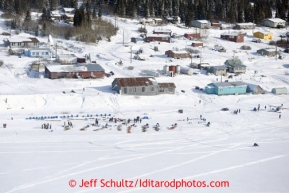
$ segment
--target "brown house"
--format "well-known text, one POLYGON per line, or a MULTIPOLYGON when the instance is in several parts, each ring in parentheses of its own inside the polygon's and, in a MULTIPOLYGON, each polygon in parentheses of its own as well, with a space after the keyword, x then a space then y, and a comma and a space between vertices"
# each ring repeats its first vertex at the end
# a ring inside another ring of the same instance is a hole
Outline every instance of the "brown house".
POLYGON ((221 34, 221 39, 223 39, 234 42, 238 43, 243 42, 244 42, 244 36, 243 34, 231 33, 223 33, 225 34, 221 34))
POLYGON ((46 77, 51 79, 68 78, 100 78, 104 77, 105 73, 104 69, 98 64, 90 64, 72 65, 68 65, 52 64, 48 64, 46 65, 45 66, 45 75, 46 77))
POLYGON ((154 41, 165 42, 170 43, 171 38, 170 35, 162 34, 150 34, 146 36, 146 41, 149 42, 154 41))
POLYGON ((189 39, 196 38, 200 38, 200 33, 186 33, 185 32, 184 37, 189 39))
POLYGON ((195 41, 193 41, 191 45, 194 47, 200 47, 201 46, 202 47, 203 46, 203 42, 195 41))
POLYGON ((220 23, 211 23, 211 26, 214 27, 221 27, 223 25, 220 23))
POLYGON ((176 59, 185 58, 189 58, 190 56, 190 54, 188 52, 184 51, 176 51, 168 50, 164 53, 169 57, 171 57, 176 59))

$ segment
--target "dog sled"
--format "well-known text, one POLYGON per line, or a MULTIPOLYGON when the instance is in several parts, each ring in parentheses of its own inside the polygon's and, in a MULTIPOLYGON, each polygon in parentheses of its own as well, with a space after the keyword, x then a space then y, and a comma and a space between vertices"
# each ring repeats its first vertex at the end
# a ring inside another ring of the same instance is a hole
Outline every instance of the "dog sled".
POLYGON ((177 123, 173 124, 170 128, 169 126, 169 130, 173 130, 173 129, 177 128, 177 123))

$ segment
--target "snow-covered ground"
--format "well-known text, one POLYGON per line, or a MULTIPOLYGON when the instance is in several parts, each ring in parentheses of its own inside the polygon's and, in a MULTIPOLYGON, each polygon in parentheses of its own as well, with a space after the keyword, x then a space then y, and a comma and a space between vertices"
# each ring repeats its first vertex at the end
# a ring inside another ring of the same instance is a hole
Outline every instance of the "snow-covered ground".
MULTIPOLYGON (((244 43, 236 43, 220 40, 220 34, 226 31, 211 29, 205 32, 210 36, 204 40, 205 47, 200 50, 202 54, 202 62, 207 62, 213 65, 221 65, 235 54, 247 67, 247 73, 232 79, 260 85, 270 93, 263 95, 254 95, 250 94, 226 96, 209 95, 193 88, 197 86, 204 88, 208 83, 220 81, 219 76, 200 74, 191 76, 181 75, 174 77, 160 76, 155 79, 159 82, 174 82, 177 88, 175 95, 144 96, 121 96, 111 91, 111 83, 115 77, 143 76, 142 70, 162 70, 164 65, 174 65, 189 66, 191 59, 178 60, 169 58, 164 54, 167 49, 190 47, 190 40, 182 39, 173 39, 173 43, 144 43, 140 40, 135 44, 130 42, 131 37, 140 37, 137 30, 140 26, 136 21, 118 19, 117 24, 120 29, 110 42, 102 41, 95 45, 55 38, 59 48, 58 53, 73 53, 80 57, 89 54, 108 72, 113 71, 115 76, 94 80, 76 80, 64 79, 54 80, 39 78, 39 74, 28 71, 28 65, 36 59, 26 57, 8 56, 6 47, 0 47, 0 58, 5 63, 0 69, 0 175, 1 184, 0 192, 174 192, 176 188, 164 188, 140 187, 140 180, 169 181, 173 180, 204 181, 208 184, 212 181, 229 181, 229 187, 217 188, 204 187, 190 188, 178 188, 179 192, 288 192, 289 164, 289 110, 283 110, 281 114, 271 111, 268 105, 282 105, 289 108, 289 95, 274 95, 269 92, 275 87, 289 87, 289 76, 285 74, 289 69, 289 54, 282 53, 286 57, 282 60, 256 55, 256 49, 268 47, 268 42, 257 44, 252 42, 252 30, 243 30, 248 33, 244 43), (127 127, 132 124, 122 126, 122 131, 117 130, 119 123, 109 122, 107 118, 133 119, 137 117, 148 117, 131 129, 131 133, 127 133, 127 127), (101 179, 119 181, 123 179, 137 183, 135 188, 109 188, 101 187, 101 179), (142 48, 147 56, 154 55, 154 57, 147 57, 146 61, 130 60, 131 48, 133 53, 142 48), (96 131, 99 127, 92 126, 97 114, 101 125, 108 124, 108 128, 96 131), (228 52, 222 53, 211 50, 216 44, 224 46, 228 52), (64 132, 63 124, 70 120, 74 127, 64 132), (32 117, 45 117, 58 116, 58 119, 37 120, 32 117), (249 45, 253 49, 246 52, 239 49, 243 45, 249 45), (51 123, 52 129, 40 129, 43 123, 51 123), (150 126, 147 132, 142 132, 141 126, 148 123, 150 126), (158 122, 161 130, 156 131, 151 127, 158 122), (176 122, 178 126, 174 130, 167 129, 176 122), (86 185, 91 187, 79 187, 83 181, 89 181, 86 185), (260 104, 260 111, 251 111, 260 104), (124 61, 122 66, 115 64, 120 60, 124 61), (236 115, 232 112, 237 109, 242 111, 236 115), (205 118, 206 122, 200 121, 200 115, 205 118), (211 127, 205 126, 207 121, 211 122, 211 127), (224 107, 229 108, 229 111, 220 111, 224 107), (159 51, 153 51, 154 46, 158 46, 159 51), (253 147, 253 143, 258 143, 260 147, 253 147), (3 122, 7 124, 7 128, 2 127, 3 122), (178 109, 183 109, 184 113, 179 113, 178 109), (89 125, 85 131, 79 130, 89 125), (96 179, 96 184, 90 182, 96 179), (133 66, 133 70, 128 69, 133 66)), ((181 34, 194 31, 194 29, 185 29, 169 24, 163 29, 171 29, 174 33, 181 34)), ((286 29, 268 29, 273 33, 275 41, 279 35, 286 33, 286 29)), ((0 32, 7 30, 2 19, 0 32)), ((145 26, 149 32, 159 27, 145 26)), ((38 37, 40 41, 46 43, 48 37, 38 37)), ((29 37, 29 34, 21 33, 18 37, 29 37)), ((200 62, 199 58, 192 61, 196 63, 200 62)))

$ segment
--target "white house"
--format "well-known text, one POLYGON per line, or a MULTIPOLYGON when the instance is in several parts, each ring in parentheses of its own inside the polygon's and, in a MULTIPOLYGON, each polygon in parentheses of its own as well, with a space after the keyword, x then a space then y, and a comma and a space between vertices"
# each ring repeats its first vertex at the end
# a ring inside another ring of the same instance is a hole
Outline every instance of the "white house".
POLYGON ((27 49, 24 51, 24 55, 29 57, 44 58, 51 58, 52 56, 52 52, 50 48, 29 48, 31 49, 27 49))

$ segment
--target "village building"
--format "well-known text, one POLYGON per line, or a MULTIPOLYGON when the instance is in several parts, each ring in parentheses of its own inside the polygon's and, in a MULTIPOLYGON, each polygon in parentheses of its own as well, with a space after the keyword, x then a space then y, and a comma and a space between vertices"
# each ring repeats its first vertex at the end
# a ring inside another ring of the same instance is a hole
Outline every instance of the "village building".
POLYGON ((271 92, 274 94, 279 95, 283 94, 287 95, 288 93, 288 91, 286 87, 282 87, 278 88, 273 88, 271 92))
POLYGON ((175 89, 176 87, 174 83, 157 83, 157 81, 152 77, 134 77, 132 78, 115 78, 113 82, 112 83, 112 90, 113 90, 122 95, 136 95, 151 96, 161 94, 175 94, 175 89))
POLYGON ((165 42, 169 43, 171 42, 171 38, 170 35, 162 34, 147 34, 146 37, 146 42, 158 41, 159 42, 165 42))
POLYGON ((225 65, 227 66, 227 71, 231 73, 245 73, 246 71, 246 66, 244 65, 243 64, 240 59, 232 58, 234 59, 229 59, 225 61, 225 65))
POLYGON ((220 23, 211 23, 211 26, 214 27, 218 27, 218 28, 222 27, 222 24, 220 23))
POLYGON ((192 39, 200 38, 200 33, 185 33, 184 36, 185 38, 192 39))
POLYGON ((270 18, 263 20, 261 23, 262 27, 263 26, 274 28, 285 28, 286 22, 286 21, 279 18, 270 18))
POLYGON ((171 36, 172 32, 170 29, 155 29, 157 30, 153 30, 153 34, 163 34, 171 36))
POLYGON ((192 47, 203 47, 203 42, 197 41, 192 41, 192 45, 191 43, 192 47))
POLYGON ((257 53, 263 56, 274 57, 278 54, 278 51, 274 48, 263 48, 265 49, 261 49, 257 50, 257 53))
POLYGON ((165 52, 165 56, 166 54, 169 58, 170 57, 177 59, 184 58, 188 58, 190 57, 190 53, 189 53, 186 51, 178 51, 172 50, 168 50, 165 52))
POLYGON ((224 66, 211 66, 209 72, 214 74, 215 75, 220 76, 224 76, 227 72, 226 73, 227 69, 227 66, 223 65, 224 66))
POLYGON ((198 69, 203 70, 209 70, 210 68, 210 64, 208 63, 200 63, 197 65, 198 69))
POLYGON ((4 45, 7 46, 9 46, 11 49, 16 48, 35 48, 39 47, 39 40, 36 38, 6 38, 4 41, 4 45))
POLYGON ((218 82, 216 83, 212 83, 208 84, 205 88, 205 92, 208 94, 225 95, 234 95, 245 94, 246 92, 247 86, 245 83, 241 82, 218 82))
POLYGON ((50 11, 50 16, 52 20, 56 20, 60 21, 62 18, 62 16, 58 10, 54 10, 56 11, 50 11))
POLYGON ((70 65, 69 65, 49 64, 45 64, 45 77, 52 79, 69 78, 80 78, 84 79, 89 78, 103 78, 105 74, 105 72, 103 68, 98 64, 88 64, 74 65, 76 64, 70 65))
POLYGON ((255 37, 261 39, 268 40, 272 40, 273 36, 273 34, 269 32, 265 32, 257 31, 258 32, 254 32, 253 35, 255 37))
POLYGON ((247 91, 248 93, 257 94, 265 94, 265 90, 259 85, 253 84, 248 84, 247 82, 247 91))
POLYGON ((249 22, 247 23, 236 23, 236 26, 235 24, 234 29, 240 29, 238 30, 243 29, 254 29, 256 25, 257 24, 251 23, 253 22, 249 22))
POLYGON ((191 26, 194 27, 204 29, 208 29, 212 26, 211 25, 210 21, 206 20, 194 20, 191 22, 191 26))
POLYGON ((244 42, 244 36, 243 34, 235 33, 224 33, 222 34, 221 35, 221 39, 223 39, 234 42, 238 43, 243 42, 244 42))
POLYGON ((74 54, 58 54, 56 58, 56 61, 62 64, 76 64, 77 62, 77 56, 74 54))
POLYGON ((155 24, 160 24, 164 21, 160 18, 156 18, 152 19, 155 21, 155 24))
POLYGON ((25 50, 24 51, 24 55, 29 57, 42 58, 51 58, 52 56, 52 52, 50 48, 30 48, 25 50))
POLYGON ((60 13, 62 17, 62 19, 66 21, 67 22, 73 22, 75 10, 75 8, 62 8, 61 10, 60 8, 60 13))

